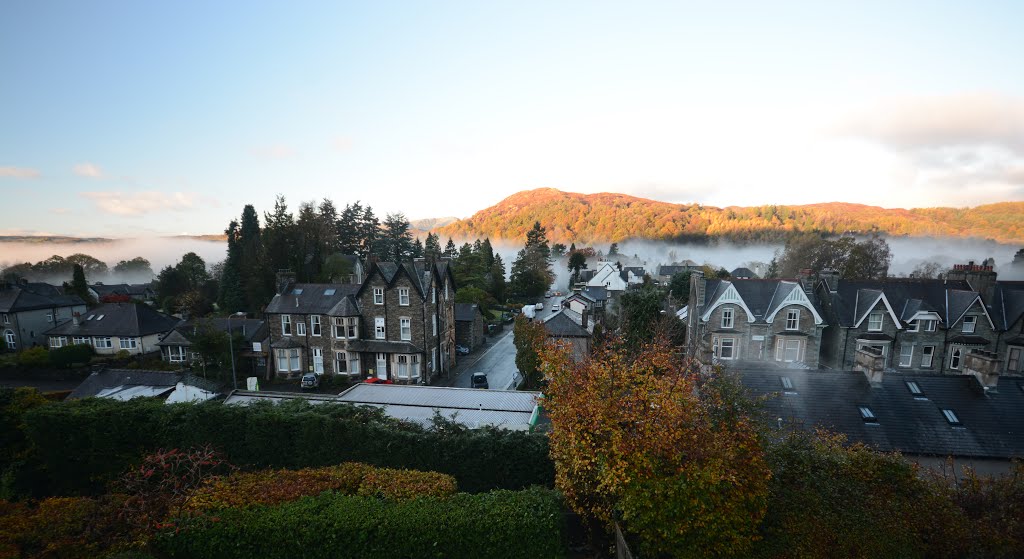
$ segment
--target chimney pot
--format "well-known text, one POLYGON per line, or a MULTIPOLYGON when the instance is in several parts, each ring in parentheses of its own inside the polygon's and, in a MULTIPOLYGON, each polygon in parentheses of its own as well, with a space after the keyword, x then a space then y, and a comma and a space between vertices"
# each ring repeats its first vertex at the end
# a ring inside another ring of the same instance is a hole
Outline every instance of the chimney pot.
POLYGON ((856 351, 855 357, 854 370, 862 372, 864 374, 872 388, 881 388, 884 372, 884 358, 881 350, 870 347, 864 347, 856 351))

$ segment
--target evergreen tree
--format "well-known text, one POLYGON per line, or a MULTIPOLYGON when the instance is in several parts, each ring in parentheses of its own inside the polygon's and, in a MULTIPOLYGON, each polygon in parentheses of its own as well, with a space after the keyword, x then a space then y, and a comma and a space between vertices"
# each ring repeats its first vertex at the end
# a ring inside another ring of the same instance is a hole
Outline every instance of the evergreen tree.
POLYGON ((611 243, 609 250, 607 254, 608 257, 618 256, 619 254, 618 248, 618 244, 616 243, 611 243))
POLYGON ((240 256, 239 261, 239 281, 245 304, 245 310, 253 312, 263 308, 269 301, 274 290, 274 274, 277 270, 265 265, 265 256, 258 214, 252 204, 247 204, 243 209, 241 220, 239 239, 240 256))
POLYGON ((227 257, 223 266, 223 271, 220 281, 218 299, 218 304, 221 310, 233 313, 243 309, 245 300, 241 284, 241 243, 239 225, 236 220, 232 220, 225 232, 227 236, 227 257))
POLYGON ((268 214, 264 213, 264 224, 263 237, 266 261, 265 266, 269 275, 273 277, 277 270, 286 269, 291 269, 294 246, 295 225, 293 216, 288 210, 284 195, 278 195, 275 200, 274 211, 268 214))
POLYGON ((380 257, 385 260, 398 262, 408 260, 412 253, 413 247, 411 225, 403 213, 395 213, 386 215, 380 239, 380 257))
POLYGON ((359 223, 360 241, 358 254, 361 258, 366 259, 372 254, 379 257, 381 256, 374 252, 378 244, 380 222, 374 214, 371 207, 367 206, 364 210, 360 218, 359 223))
POLYGON ((420 238, 416 236, 412 249, 412 258, 423 258, 424 252, 424 247, 422 242, 420 238))
POLYGON ((429 260, 435 260, 441 257, 441 249, 438 236, 433 233, 428 233, 424 249, 424 257, 429 260))
POLYGON ((350 205, 346 205, 337 223, 336 232, 338 239, 339 250, 345 254, 355 254, 363 256, 360 252, 361 248, 362 231, 361 226, 363 214, 363 209, 359 201, 350 205))
POLYGON ((79 264, 74 264, 73 267, 71 289, 74 294, 77 295, 90 306, 95 305, 96 301, 89 295, 88 285, 83 267, 79 264))
POLYGON ((490 292, 495 299, 500 302, 504 302, 506 289, 505 272, 505 267, 500 254, 494 254, 493 262, 490 268, 490 272, 489 276, 490 282, 490 292))
POLYGON ((333 202, 329 198, 324 198, 321 202, 319 208, 320 239, 322 244, 322 249, 325 257, 340 250, 340 246, 337 229, 339 220, 337 210, 333 202))
POLYGON ((446 258, 455 258, 457 254, 457 250, 452 238, 449 238, 445 248, 443 256, 446 258))
POLYGON ((482 261, 484 268, 490 270, 494 264, 495 254, 492 246, 488 238, 485 238, 481 244, 480 252, 482 261))
POLYGON ((319 275, 324 255, 324 247, 320 217, 312 202, 302 202, 300 206, 297 220, 295 226, 295 241, 290 268, 296 271, 298 282, 314 282, 319 275))
POLYGON ((549 288, 554 278, 553 272, 551 268, 550 250, 546 236, 546 230, 536 221, 534 227, 528 232, 525 248, 517 253, 517 258, 512 266, 511 281, 511 290, 521 296, 532 297, 541 295, 549 288))

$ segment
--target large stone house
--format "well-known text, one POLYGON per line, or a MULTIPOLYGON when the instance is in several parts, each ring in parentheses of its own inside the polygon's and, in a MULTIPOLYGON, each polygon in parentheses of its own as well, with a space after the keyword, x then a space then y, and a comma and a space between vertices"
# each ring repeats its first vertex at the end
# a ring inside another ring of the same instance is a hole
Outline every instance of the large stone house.
POLYGON ((361 283, 311 284, 293 283, 291 274, 279 274, 278 291, 266 309, 274 371, 280 377, 293 378, 307 372, 344 376, 354 380, 370 375, 398 383, 429 383, 449 371, 455 360, 454 278, 446 261, 427 262, 421 260, 407 263, 371 262, 361 283))
POLYGON ((481 309, 477 304, 467 303, 455 303, 456 343, 461 345, 472 351, 483 345, 486 325, 484 319, 481 309))
POLYGON ((115 354, 123 350, 131 354, 142 354, 160 350, 156 343, 178 323, 178 319, 160 312, 145 304, 133 303, 108 303, 82 313, 76 312, 71 319, 49 330, 45 333, 49 340, 49 347, 56 348, 74 344, 90 344, 98 355, 115 354))
POLYGON ((809 279, 732 280, 706 279, 701 271, 692 271, 690 297, 686 310, 677 315, 687 324, 687 347, 689 354, 708 362, 714 360, 724 362, 748 361, 771 362, 783 367, 818 368, 821 337, 826 323, 814 298, 809 279))
POLYGON ((79 296, 62 294, 59 288, 45 284, 23 282, 15 284, 0 281, 0 333, 7 351, 18 351, 35 346, 45 346, 47 342, 46 331, 61 323, 70 321, 75 313, 82 313, 86 311, 86 303, 79 296))
POLYGON ((236 370, 248 376, 257 376, 269 379, 271 370, 269 355, 269 331, 265 319, 231 318, 214 318, 194 320, 184 320, 179 323, 156 344, 160 349, 162 360, 185 368, 202 364, 202 356, 192 348, 193 342, 201 327, 209 327, 218 332, 231 333, 237 357, 236 370))

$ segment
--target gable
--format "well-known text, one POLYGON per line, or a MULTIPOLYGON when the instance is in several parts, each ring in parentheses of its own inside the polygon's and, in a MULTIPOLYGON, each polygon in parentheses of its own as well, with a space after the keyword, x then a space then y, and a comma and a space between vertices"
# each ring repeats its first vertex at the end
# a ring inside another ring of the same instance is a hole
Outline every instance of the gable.
POLYGON ((950 321, 949 326, 951 328, 963 319, 972 308, 977 307, 981 309, 991 328, 994 330, 996 329, 995 325, 991 318, 985 305, 984 304, 980 295, 976 295, 974 299, 959 315, 956 319, 950 321))
POLYGON ((743 299, 739 294, 734 285, 726 281, 722 283, 728 286, 725 289, 707 309, 701 319, 704 323, 709 319, 714 310, 723 305, 728 304, 735 304, 741 307, 746 314, 748 322, 754 322, 754 316, 743 299))
POLYGON ((867 307, 865 311, 854 324, 855 329, 861 327, 861 325, 867 318, 878 306, 880 301, 882 303, 883 307, 888 313, 891 318, 896 329, 903 329, 903 325, 897 316, 885 295, 884 292, 880 292, 875 300, 869 305, 867 307))
POLYGON ((770 314, 765 317, 765 321, 770 323, 783 308, 792 305, 802 306, 811 312, 817 326, 823 324, 823 319, 802 288, 797 284, 785 298, 774 308, 770 314))

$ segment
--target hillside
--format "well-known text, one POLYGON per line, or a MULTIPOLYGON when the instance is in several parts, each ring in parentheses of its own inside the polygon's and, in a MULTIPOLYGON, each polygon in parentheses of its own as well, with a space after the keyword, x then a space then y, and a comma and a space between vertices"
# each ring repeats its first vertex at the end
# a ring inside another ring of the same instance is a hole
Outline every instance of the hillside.
POLYGON ((613 193, 581 194, 544 188, 516 193, 493 206, 477 212, 471 217, 434 229, 443 238, 469 239, 484 237, 520 242, 536 220, 547 228, 549 241, 567 243, 617 242, 630 239, 673 240, 696 240, 714 237, 740 241, 778 241, 791 231, 860 232, 880 231, 889 235, 969 237, 990 239, 1010 243, 1024 243, 1024 202, 1007 202, 968 208, 885 209, 880 207, 846 203, 828 203, 790 206, 778 205, 721 208, 696 204, 680 205, 613 193))

